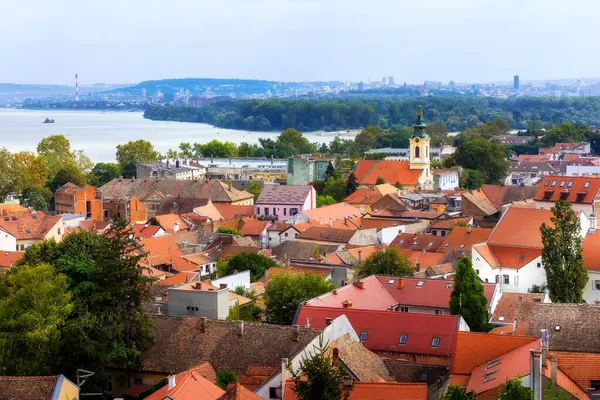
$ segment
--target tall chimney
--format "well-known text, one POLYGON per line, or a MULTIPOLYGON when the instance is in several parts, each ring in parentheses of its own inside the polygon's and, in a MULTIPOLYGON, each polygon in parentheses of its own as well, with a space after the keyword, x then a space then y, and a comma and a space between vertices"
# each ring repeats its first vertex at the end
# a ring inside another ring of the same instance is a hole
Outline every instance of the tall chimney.
POLYGON ((175 389, 176 383, 176 375, 169 375, 168 378, 168 391, 171 391, 174 387, 175 389))
POLYGON ((360 249, 358 252, 358 263, 361 264, 362 264, 362 252, 360 249))
POLYGON ((590 225, 589 232, 591 233, 595 232, 596 229, 597 219, 596 215, 592 213, 589 217, 590 221, 590 225))
POLYGON ((241 321, 240 323, 239 336, 243 336, 244 334, 244 321, 241 321))
POLYGON ((542 366, 540 357, 541 353, 530 348, 530 387, 533 392, 534 396, 534 400, 542 400, 542 376, 541 372, 542 370, 542 366))
POLYGON ((404 286, 405 282, 405 280, 401 278, 398 281, 400 291, 401 290, 402 290, 404 286))
POLYGON ((333 220, 331 219, 333 218, 329 218, 329 226, 332 227, 333 220))

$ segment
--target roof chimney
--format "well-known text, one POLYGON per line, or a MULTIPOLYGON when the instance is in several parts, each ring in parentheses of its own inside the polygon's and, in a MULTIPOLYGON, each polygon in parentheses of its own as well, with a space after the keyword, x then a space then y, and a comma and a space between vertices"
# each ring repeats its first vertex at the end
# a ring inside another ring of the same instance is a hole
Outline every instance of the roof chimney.
POLYGON ((362 281, 356 281, 352 283, 354 284, 353 285, 360 289, 364 289, 364 285, 362 281))
POLYGON ((228 190, 231 191, 232 189, 232 184, 229 180, 228 185, 228 190))
POLYGON ((513 328, 512 333, 513 335, 516 334, 517 324, 517 318, 515 318, 513 322, 513 328))
POLYGON ((352 304, 353 304, 351 300, 345 299, 342 303, 343 308, 352 308, 352 304))
POLYGON ((596 215, 592 213, 589 217, 590 221, 590 226, 589 231, 590 233, 594 233, 596 229, 597 219, 596 215))
POLYGON ((201 282, 196 282, 193 288, 197 290, 201 290, 201 282))
POLYGON ((168 378, 168 391, 171 391, 174 387, 175 389, 176 383, 176 375, 169 375, 168 378))
POLYGON ((325 322, 326 326, 327 326, 331 325, 332 321, 333 320, 329 317, 328 316, 325 320, 325 322))
POLYGON ((201 320, 200 329, 201 333, 205 333, 206 332, 207 322, 207 318, 205 317, 201 317, 200 322, 201 320))
POLYGON ((398 286, 399 284, 398 288, 401 290, 403 289, 405 282, 406 281, 402 278, 401 277, 398 281, 398 286))
POLYGON ((331 218, 329 218, 329 226, 332 227, 332 225, 333 219, 331 218))
POLYGON ((173 232, 175 233, 179 231, 180 225, 179 221, 175 221, 175 222, 173 226, 173 232))
POLYGON ((362 252, 360 249, 358 252, 358 263, 361 264, 362 264, 362 252))
POLYGON ((557 376, 558 360, 556 359, 552 359, 551 362, 551 380, 556 383, 557 381, 557 376))
POLYGON ((469 223, 466 228, 466 233, 469 234, 471 233, 472 227, 469 223))
POLYGON ((244 334, 244 321, 241 321, 240 324, 239 332, 239 336, 243 336, 244 334))

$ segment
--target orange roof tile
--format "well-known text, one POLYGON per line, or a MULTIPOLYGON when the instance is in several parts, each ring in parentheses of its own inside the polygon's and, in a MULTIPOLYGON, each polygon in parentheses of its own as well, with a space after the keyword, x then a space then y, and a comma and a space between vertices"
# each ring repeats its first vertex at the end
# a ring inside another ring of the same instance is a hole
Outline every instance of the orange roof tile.
POLYGON ((265 220, 260 220, 244 218, 243 220, 243 224, 240 231, 245 236, 260 236, 267 228, 270 224, 270 222, 265 220))
POLYGON ((262 400, 262 398, 251 391, 247 388, 236 382, 233 382, 228 384, 227 390, 225 394, 218 399, 220 400, 262 400))
POLYGON ((315 221, 327 223, 331 220, 336 221, 344 221, 344 218, 350 218, 350 219, 362 217, 364 213, 355 207, 343 202, 310 210, 302 211, 302 214, 306 216, 310 221, 315 221))
POLYGON ((14 204, 2 203, 4 204, 0 204, 0 211, 2 212, 6 211, 8 213, 12 213, 29 212, 28 208, 18 204, 14 204))
POLYGON ((556 202, 562 198, 572 203, 584 203, 589 204, 593 203, 600 189, 600 178, 585 176, 580 177, 574 176, 565 176, 551 175, 543 178, 542 182, 539 183, 537 192, 533 200, 540 201, 545 201, 556 202))
POLYGON ((202 253, 195 253, 193 254, 189 254, 181 256, 184 259, 190 262, 191 263, 198 265, 203 265, 210 264, 215 262, 217 261, 213 259, 202 253))
POLYGON ((176 274, 169 276, 161 281, 160 284, 166 286, 173 286, 189 282, 194 278, 195 278, 198 272, 183 271, 176 274))
POLYGON ((171 265, 174 270, 179 271, 195 271, 200 270, 198 266, 180 257, 182 254, 178 247, 172 239, 171 236, 159 236, 157 237, 138 240, 138 242, 144 253, 147 255, 145 261, 149 266, 171 265))
MULTIPOLYGON (((545 296, 544 294, 532 293, 515 293, 501 292, 501 296, 497 304, 492 317, 492 321, 512 323, 518 315, 518 308, 520 303, 542 302, 545 296)), ((512 334, 512 324, 510 327, 510 331, 512 334)))
POLYGON ((587 233, 583 242, 583 260, 585 268, 591 271, 600 271, 600 232, 593 232, 587 233))
POLYGON ((254 216, 254 206, 250 205, 234 205, 222 203, 218 203, 220 204, 215 204, 215 207, 221 214, 225 219, 238 218, 245 216, 254 216))
MULTIPOLYGON (((407 383, 385 382, 354 382, 350 391, 349 400, 371 400, 375 399, 380 400, 427 400, 427 383, 407 383)), ((290 400, 297 400, 298 398, 293 389, 293 381, 287 380, 285 387, 285 391, 284 398, 290 400)))
POLYGON ((539 338, 527 336, 504 336, 481 333, 459 331, 455 345, 451 362, 451 372, 454 374, 469 374, 478 366, 509 352, 527 344, 539 343, 539 338))
POLYGON ((588 353, 578 353, 554 352, 549 354, 549 359, 558 359, 558 368, 565 373, 582 388, 586 389, 591 387, 591 380, 600 380, 600 354, 588 353))
POLYGON ((543 223, 553 226, 550 220, 552 216, 551 210, 513 207, 509 207, 500 220, 488 240, 488 244, 492 245, 522 247, 528 247, 538 249, 542 249, 542 244, 540 228, 543 223))
POLYGON ((349 204, 373 204, 379 200, 384 196, 375 188, 360 188, 345 198, 343 201, 349 204))
POLYGON ((161 227, 157 225, 141 224, 134 224, 132 228, 133 231, 136 237, 141 238, 150 238, 154 236, 161 228, 161 227))
POLYGON ((444 252, 455 250, 466 251, 471 251, 472 245, 479 243, 486 242, 489 238, 492 232, 492 229, 484 228, 480 228, 455 226, 452 230, 449 235, 445 237, 442 243, 438 248, 437 251, 444 252))
POLYGON ((47 215, 40 211, 34 212, 25 211, 27 212, 13 212, 3 213, 0 217, 0 228, 14 236, 19 240, 32 239, 36 239, 43 240, 54 226, 62 221, 62 216, 53 216, 47 215))
POLYGON ((443 253, 436 252, 420 251, 413 251, 401 249, 414 267, 418 262, 419 266, 419 269, 422 270, 432 266, 438 265, 443 257, 445 257, 443 253))
POLYGON ((354 172, 358 183, 362 185, 375 185, 380 176, 384 181, 391 184, 398 182, 403 185, 418 185, 418 179, 422 170, 412 170, 408 161, 374 160, 359 160, 355 167, 354 172))
POLYGON ((23 255, 23 252, 11 251, 0 251, 0 268, 7 268, 12 267, 17 260, 23 255))
POLYGON ((161 227, 168 233, 174 233, 175 229, 174 228, 176 223, 180 224, 178 230, 186 230, 192 227, 177 214, 165 214, 163 215, 159 215, 155 216, 155 218, 161 227))
POLYGON ((89 232, 101 232, 110 224, 106 222, 99 220, 85 220, 80 222, 80 226, 84 229, 89 232))
POLYGON ((460 217, 458 218, 447 218, 435 220, 431 225, 430 227, 433 229, 452 229, 457 223, 461 223, 465 224, 469 223, 472 219, 472 217, 460 217))
POLYGON ((355 233, 355 230, 347 229, 330 228, 329 226, 318 227, 316 226, 312 226, 299 234, 297 238, 300 239, 314 241, 323 241, 337 243, 348 243, 352 237, 355 233))
POLYGON ((276 372, 281 372, 281 366, 271 366, 253 365, 249 365, 245 373, 240 375, 238 379, 238 383, 249 389, 254 390, 260 386, 276 372))
POLYGON ((225 392, 209 380, 203 372, 204 368, 192 368, 176 375, 175 380, 176 386, 170 390, 168 384, 162 387, 145 399, 147 400, 161 400, 168 397, 174 400, 218 400, 225 392))

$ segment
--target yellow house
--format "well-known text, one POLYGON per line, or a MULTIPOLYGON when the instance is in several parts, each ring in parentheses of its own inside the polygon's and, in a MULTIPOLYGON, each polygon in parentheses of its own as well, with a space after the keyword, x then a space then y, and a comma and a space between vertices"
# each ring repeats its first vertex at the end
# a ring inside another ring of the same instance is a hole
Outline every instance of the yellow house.
POLYGON ((398 191, 396 187, 388 183, 375 185, 358 189, 343 200, 346 203, 366 213, 371 212, 371 206, 388 194, 394 193, 398 191))

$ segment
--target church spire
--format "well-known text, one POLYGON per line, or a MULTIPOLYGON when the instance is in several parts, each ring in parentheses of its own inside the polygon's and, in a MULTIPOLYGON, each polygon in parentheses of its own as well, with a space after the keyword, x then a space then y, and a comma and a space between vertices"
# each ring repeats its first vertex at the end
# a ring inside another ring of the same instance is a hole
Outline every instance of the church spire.
POLYGON ((414 128, 413 137, 418 137, 423 138, 427 136, 425 133, 425 129, 427 125, 423 122, 422 117, 422 108, 419 104, 417 115, 417 119, 414 124, 413 127, 414 128))

